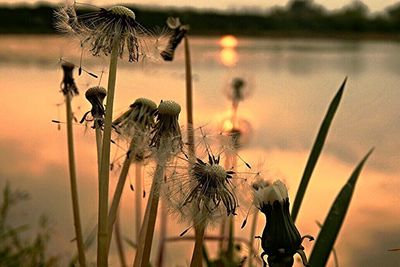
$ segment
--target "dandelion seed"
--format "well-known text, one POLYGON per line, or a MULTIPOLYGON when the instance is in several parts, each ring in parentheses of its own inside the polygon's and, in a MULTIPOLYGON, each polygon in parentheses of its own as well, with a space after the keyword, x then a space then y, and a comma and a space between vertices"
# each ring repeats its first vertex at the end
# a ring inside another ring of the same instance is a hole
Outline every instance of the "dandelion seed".
POLYGON ((266 217, 266 224, 263 233, 261 237, 262 247, 264 251, 261 255, 261 257, 268 255, 268 263, 270 267, 279 266, 292 266, 294 262, 293 257, 297 252, 301 257, 304 266, 308 266, 307 258, 304 252, 304 247, 301 245, 304 238, 307 238, 313 241, 313 237, 307 235, 303 237, 301 237, 290 215, 289 208, 289 201, 287 189, 284 183, 279 180, 270 185, 266 182, 261 181, 253 184, 255 203, 257 207, 266 217))
POLYGON ((118 55, 122 58, 125 49, 128 53, 130 62, 137 62, 149 47, 144 38, 151 37, 151 33, 138 23, 134 12, 128 8, 121 6, 114 6, 108 9, 101 8, 96 11, 78 16, 75 9, 75 4, 58 9, 55 13, 56 21, 55 27, 61 32, 72 34, 78 36, 83 46, 88 45, 90 50, 95 57, 102 54, 106 55, 110 54, 115 44, 118 48, 118 55))

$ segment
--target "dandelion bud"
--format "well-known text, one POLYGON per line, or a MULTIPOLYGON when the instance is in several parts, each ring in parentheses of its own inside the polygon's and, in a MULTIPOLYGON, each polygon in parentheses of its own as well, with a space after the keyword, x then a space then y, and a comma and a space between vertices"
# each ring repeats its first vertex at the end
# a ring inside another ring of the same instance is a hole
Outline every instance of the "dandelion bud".
POLYGON ((64 75, 63 80, 61 84, 61 90, 64 95, 70 94, 73 95, 77 95, 79 94, 78 89, 76 85, 74 80, 73 75, 74 64, 68 62, 64 62, 62 65, 62 68, 64 72, 64 75))
POLYGON ((135 134, 138 130, 142 132, 148 129, 154 125, 154 117, 157 110, 157 105, 151 100, 144 98, 138 98, 134 103, 130 105, 129 110, 124 113, 113 121, 113 126, 122 132, 121 133, 131 137, 135 134))
POLYGON ((173 101, 161 101, 158 107, 157 116, 157 121, 154 127, 153 134, 154 134, 152 139, 150 145, 156 148, 157 150, 164 149, 167 144, 171 146, 168 150, 175 152, 182 148, 182 140, 180 128, 178 120, 181 109, 180 105, 173 101))
POLYGON ((104 100, 107 94, 107 92, 103 87, 97 86, 88 89, 85 94, 86 99, 92 104, 92 109, 89 111, 85 113, 80 122, 81 123, 83 123, 86 119, 87 121, 87 116, 90 112, 95 122, 94 126, 92 127, 101 127, 103 124, 104 117, 105 113, 105 109, 103 103, 104 100))
MULTIPOLYGON (((263 255, 268 255, 268 264, 272 267, 288 267, 293 265, 293 257, 296 253, 300 254, 304 265, 307 266, 307 260, 304 252, 304 248, 301 244, 303 239, 296 227, 290 215, 289 208, 289 201, 287 189, 283 182, 278 180, 271 185, 264 183, 253 184, 256 205, 259 209, 266 217, 266 224, 261 238, 262 240, 262 247, 264 251, 263 255)), ((307 236, 306 237, 311 239, 313 237, 307 236)))
POLYGON ((165 61, 172 61, 174 56, 175 51, 177 47, 180 43, 186 34, 190 26, 186 25, 182 25, 179 18, 177 18, 169 17, 167 20, 167 24, 169 28, 173 30, 173 32, 168 41, 167 47, 160 54, 165 61))

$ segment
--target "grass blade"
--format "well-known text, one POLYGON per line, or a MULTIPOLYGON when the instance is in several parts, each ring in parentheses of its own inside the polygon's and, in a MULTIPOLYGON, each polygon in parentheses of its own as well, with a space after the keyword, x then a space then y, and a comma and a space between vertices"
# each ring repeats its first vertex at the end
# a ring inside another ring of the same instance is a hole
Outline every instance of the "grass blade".
POLYGON ((352 198, 353 193, 359 176, 364 164, 374 149, 371 149, 354 170, 346 184, 345 184, 336 198, 332 206, 322 227, 317 239, 309 261, 310 266, 325 266, 328 260, 330 254, 343 222, 352 198))
POLYGON ((346 76, 340 88, 333 99, 329 107, 326 115, 322 123, 318 133, 317 137, 313 146, 305 168, 294 202, 291 214, 294 223, 296 219, 310 179, 319 157, 321 153, 323 147, 331 124, 338 107, 346 84, 347 78, 346 76))

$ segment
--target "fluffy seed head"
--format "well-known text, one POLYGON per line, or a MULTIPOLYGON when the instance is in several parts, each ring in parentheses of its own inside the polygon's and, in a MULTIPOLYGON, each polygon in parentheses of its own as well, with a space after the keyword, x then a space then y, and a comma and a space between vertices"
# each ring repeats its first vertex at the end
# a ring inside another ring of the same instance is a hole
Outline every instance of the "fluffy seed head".
POLYGON ((131 104, 128 110, 113 121, 113 125, 116 130, 120 133, 124 135, 130 139, 139 133, 144 133, 148 130, 154 125, 154 117, 157 109, 157 105, 151 100, 146 98, 137 98, 133 104, 131 104))

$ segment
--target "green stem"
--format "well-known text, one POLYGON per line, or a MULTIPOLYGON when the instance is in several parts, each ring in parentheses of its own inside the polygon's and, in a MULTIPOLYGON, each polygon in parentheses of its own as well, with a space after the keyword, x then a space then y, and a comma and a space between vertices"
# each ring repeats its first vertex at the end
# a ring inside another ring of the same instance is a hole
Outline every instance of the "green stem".
POLYGON ((112 232, 113 226, 117 217, 118 207, 119 206, 124 187, 129 171, 133 157, 134 153, 131 153, 136 150, 136 145, 137 143, 135 138, 134 137, 131 141, 130 146, 123 164, 121 172, 118 181, 114 194, 108 217, 108 244, 107 249, 109 250, 111 242, 112 236, 112 232))
POLYGON ((77 243, 78 255, 78 259, 81 267, 86 267, 86 262, 84 250, 83 238, 81 224, 79 208, 78 192, 77 185, 76 171, 74 151, 73 130, 72 124, 73 118, 71 104, 71 94, 67 92, 66 97, 66 106, 67 128, 68 153, 70 180, 71 193, 73 213, 74 220, 75 232, 77 243))
POLYGON ((103 140, 103 144, 101 158, 101 168, 99 186, 99 199, 98 222, 98 237, 97 260, 97 266, 103 267, 108 265, 108 255, 107 251, 108 247, 108 202, 109 180, 110 151, 111 131, 112 117, 114 97, 116 77, 118 54, 118 48, 117 43, 118 37, 115 37, 115 40, 112 51, 110 61, 107 98, 103 140))
POLYGON ((163 202, 162 200, 160 209, 161 211, 160 223, 159 242, 159 248, 158 252, 157 265, 155 266, 161 267, 163 266, 164 260, 165 240, 167 233, 167 226, 168 220, 167 208, 164 201, 163 202))
POLYGON ((138 244, 138 249, 136 254, 134 263, 134 267, 147 267, 149 264, 152 242, 154 234, 154 231, 158 208, 160 193, 159 191, 163 177, 164 177, 165 169, 166 158, 162 157, 163 159, 158 162, 152 183, 151 190, 145 214, 145 219, 141 230, 140 237, 140 241, 138 244))

